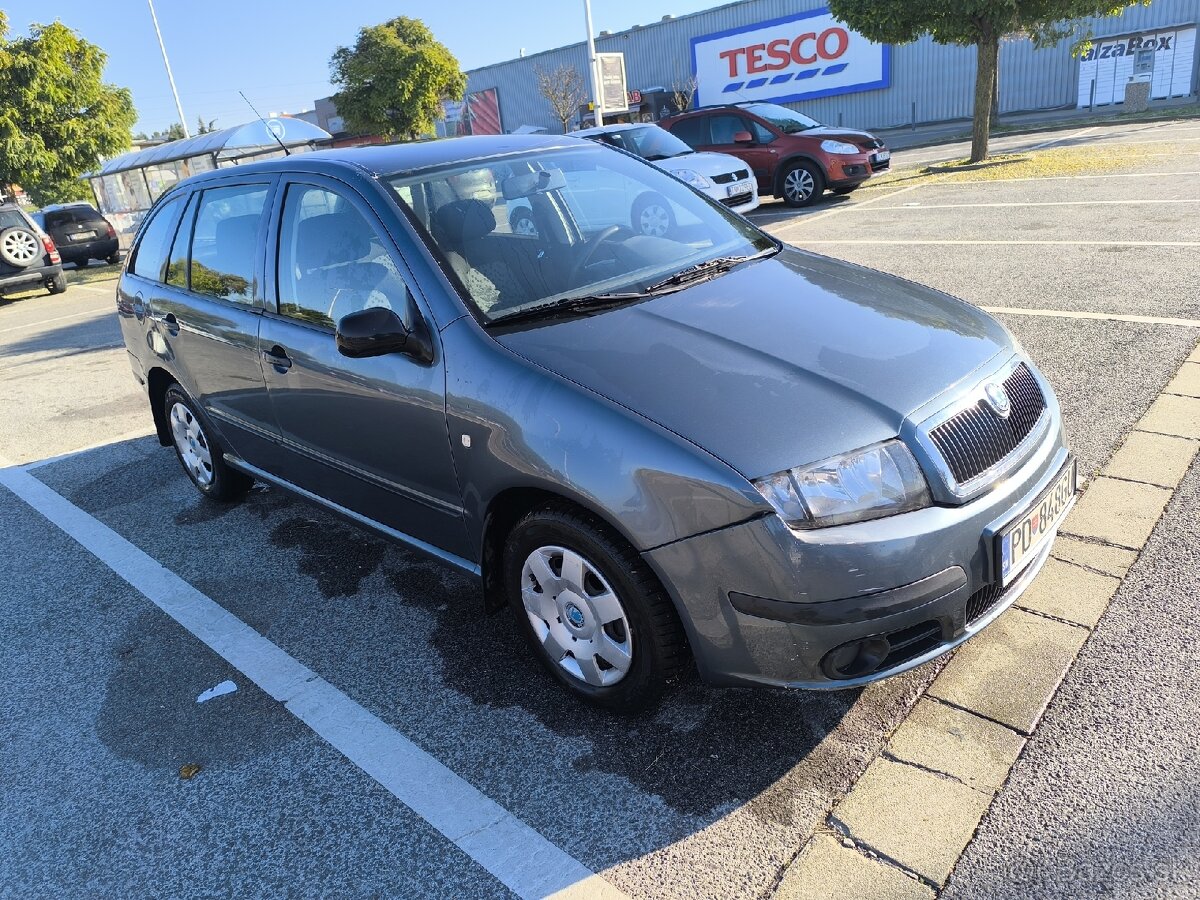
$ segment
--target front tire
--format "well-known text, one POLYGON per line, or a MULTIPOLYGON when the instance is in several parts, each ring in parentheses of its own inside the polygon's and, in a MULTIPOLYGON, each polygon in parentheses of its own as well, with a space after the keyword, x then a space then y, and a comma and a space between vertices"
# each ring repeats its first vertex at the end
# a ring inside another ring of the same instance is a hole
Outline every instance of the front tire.
POLYGON ((565 504, 551 504, 526 515, 509 535, 504 556, 504 576, 509 602, 533 651, 557 681, 581 699, 620 712, 632 712, 655 705, 686 666, 688 658, 684 633, 674 606, 643 559, 624 540, 595 517, 565 504))
POLYGON ((177 457, 192 483, 205 497, 220 502, 229 502, 242 497, 253 484, 252 479, 227 465, 223 456, 223 450, 212 436, 194 401, 176 384, 172 384, 165 393, 163 410, 177 457))
POLYGON ((784 174, 781 185, 782 196, 787 205, 794 208, 806 207, 820 197, 824 190, 825 178, 819 167, 813 163, 805 161, 791 166, 784 174))

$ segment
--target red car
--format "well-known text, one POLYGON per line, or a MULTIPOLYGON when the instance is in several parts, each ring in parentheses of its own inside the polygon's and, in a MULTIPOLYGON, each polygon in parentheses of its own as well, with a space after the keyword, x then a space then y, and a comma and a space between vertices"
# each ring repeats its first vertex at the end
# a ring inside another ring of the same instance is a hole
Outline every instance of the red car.
POLYGON ((873 174, 890 168, 890 152, 882 140, 866 132, 828 126, 791 109, 765 102, 750 102, 706 107, 662 120, 659 124, 696 150, 730 153, 745 161, 757 178, 759 195, 781 197, 789 206, 802 207, 814 202, 827 188, 838 194, 850 193, 873 174))

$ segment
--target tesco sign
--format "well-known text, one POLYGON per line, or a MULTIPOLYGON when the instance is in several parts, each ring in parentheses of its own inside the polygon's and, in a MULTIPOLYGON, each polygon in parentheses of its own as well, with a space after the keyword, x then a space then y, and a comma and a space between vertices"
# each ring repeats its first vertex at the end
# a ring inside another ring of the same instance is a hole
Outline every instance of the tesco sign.
POLYGON ((889 45, 873 43, 834 18, 826 7, 816 10, 745 27, 692 38, 693 68, 697 83, 696 98, 697 106, 743 101, 767 101, 788 102, 888 87, 890 83, 889 45))

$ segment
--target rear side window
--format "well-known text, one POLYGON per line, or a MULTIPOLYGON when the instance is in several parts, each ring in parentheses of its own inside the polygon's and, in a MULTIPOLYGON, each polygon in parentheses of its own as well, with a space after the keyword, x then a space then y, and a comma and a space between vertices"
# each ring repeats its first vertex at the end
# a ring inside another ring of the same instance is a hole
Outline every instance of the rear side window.
POLYGON ((710 144, 708 118, 704 116, 699 116, 682 120, 674 124, 670 129, 671 133, 682 140, 693 148, 710 144))
POLYGON ((162 281, 168 254, 183 197, 176 197, 168 201, 159 208, 143 232, 128 267, 129 272, 154 281, 162 281))
POLYGON ((21 227, 28 228, 28 224, 20 212, 14 209, 0 209, 0 230, 6 229, 12 227, 21 227))
POLYGON ((255 293, 255 262, 258 257, 257 239, 268 192, 267 185, 253 184, 210 189, 203 192, 196 215, 191 244, 189 279, 189 288, 194 292, 241 303, 253 303, 255 293))

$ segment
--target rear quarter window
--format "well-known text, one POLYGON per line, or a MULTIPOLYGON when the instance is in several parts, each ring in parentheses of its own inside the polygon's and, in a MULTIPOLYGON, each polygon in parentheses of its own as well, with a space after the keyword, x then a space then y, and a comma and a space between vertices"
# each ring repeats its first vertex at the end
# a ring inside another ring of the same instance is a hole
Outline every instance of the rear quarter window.
POLYGON ((168 253, 174 233, 182 198, 177 197, 169 200, 158 209, 142 233, 129 264, 128 268, 131 273, 155 281, 163 281, 168 253))

